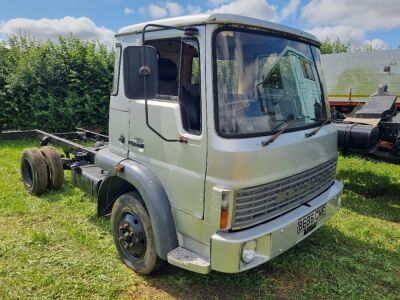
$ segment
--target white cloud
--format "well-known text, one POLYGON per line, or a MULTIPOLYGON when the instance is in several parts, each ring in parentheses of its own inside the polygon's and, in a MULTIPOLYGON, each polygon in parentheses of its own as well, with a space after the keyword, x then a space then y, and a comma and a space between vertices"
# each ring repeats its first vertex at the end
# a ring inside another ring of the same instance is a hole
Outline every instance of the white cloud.
POLYGON ((331 25, 345 25, 357 27, 361 27, 365 30, 391 29, 400 27, 400 5, 399 0, 381 0, 377 2, 376 0, 318 0, 312 0, 304 6, 301 13, 302 19, 308 23, 316 26, 331 25))
POLYGON ((234 0, 229 3, 223 4, 216 8, 211 10, 210 12, 219 13, 225 13, 238 14, 251 17, 272 21, 278 21, 280 18, 278 14, 276 6, 271 5, 265 0, 234 0))
POLYGON ((139 8, 138 12, 141 14, 147 14, 153 19, 158 19, 168 17, 175 17, 179 16, 184 15, 196 14, 201 12, 201 7, 188 4, 185 6, 179 4, 179 3, 171 1, 167 1, 165 2, 159 2, 156 4, 152 3, 148 6, 139 8))
POLYGON ((389 45, 382 40, 380 39, 374 39, 370 40, 366 40, 364 41, 362 49, 369 50, 385 50, 390 48, 389 45))
POLYGON ((352 47, 363 47, 367 45, 380 48, 389 48, 382 40, 373 39, 369 41, 365 39, 366 34, 371 31, 386 30, 400 28, 400 4, 399 0, 381 0, 378 2, 375 0, 334 0, 311 0, 301 9, 301 18, 307 25, 310 29, 307 30, 321 39, 329 38, 334 39, 339 38, 343 41, 347 41, 351 40, 352 47))
POLYGON ((43 18, 38 20, 22 18, 16 18, 0 22, 0 35, 6 37, 15 34, 26 34, 31 36, 37 40, 57 40, 59 36, 67 36, 71 35, 86 40, 90 40, 97 39, 102 42, 111 47, 113 43, 114 35, 113 31, 103 26, 99 27, 90 19, 86 17, 75 18, 75 17, 66 16, 66 17, 59 19, 51 19, 43 18))
MULTIPOLYGON (((301 0, 289 0, 287 5, 282 9, 281 16, 276 6, 269 4, 268 0, 208 0, 209 3, 215 7, 207 12, 218 13, 224 13, 239 14, 247 16, 276 22, 289 16, 294 14, 297 10, 301 0)), ((147 14, 154 19, 179 16, 187 14, 194 14, 201 13, 202 11, 201 7, 188 4, 184 6, 176 2, 170 1, 166 1, 162 2, 152 3, 145 7, 139 8, 138 12, 141 14, 147 14)))
POLYGON ((130 15, 134 14, 134 10, 130 8, 125 8, 124 11, 125 16, 126 15, 130 15))
POLYGON ((149 5, 147 9, 149 14, 151 18, 155 19, 159 18, 163 18, 167 16, 168 14, 168 13, 167 9, 158 5, 152 3, 152 4, 149 5))
POLYGON ((351 26, 341 25, 336 26, 323 26, 317 27, 310 29, 305 30, 315 35, 319 40, 323 41, 327 39, 334 40, 338 38, 342 41, 348 43, 346 42, 351 42, 352 45, 356 46, 360 46, 365 38, 365 31, 361 28, 351 26))
POLYGON ((171 2, 169 1, 167 2, 166 2, 165 6, 168 12, 168 15, 171 16, 178 16, 183 15, 185 11, 183 7, 179 4, 175 2, 171 2))
MULTIPOLYGON (((295 17, 303 22, 306 31, 314 34, 321 40, 328 38, 332 40, 339 38, 345 42, 351 42, 351 47, 363 47, 364 44, 377 39, 366 41, 366 33, 373 30, 400 28, 400 9, 399 0, 380 0, 378 5, 375 0, 309 0, 301 7, 302 0, 286 0, 284 5, 279 7, 271 4, 269 0, 207 0, 209 5, 214 7, 207 12, 214 13, 228 13, 237 14, 277 22, 282 21, 291 16, 295 17)), ((200 6, 194 6, 190 4, 184 5, 178 3, 171 0, 161 0, 150 4, 146 7, 139 8, 138 13, 143 14, 147 14, 154 19, 199 13, 203 11, 200 6)), ((372 46, 380 47, 383 46, 375 41, 372 46)))
POLYGON ((292 15, 296 13, 298 8, 300 4, 300 0, 289 0, 289 3, 282 9, 281 14, 281 20, 283 20, 292 15))

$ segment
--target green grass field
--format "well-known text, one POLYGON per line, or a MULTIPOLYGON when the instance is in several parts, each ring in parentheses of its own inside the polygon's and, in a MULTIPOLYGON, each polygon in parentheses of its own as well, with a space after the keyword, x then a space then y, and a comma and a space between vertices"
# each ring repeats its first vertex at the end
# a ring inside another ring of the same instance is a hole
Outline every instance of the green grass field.
POLYGON ((71 185, 69 173, 62 191, 57 193, 49 192, 40 197, 31 196, 24 190, 19 173, 19 159, 23 148, 34 146, 32 141, 2 141, 0 148, 0 299, 33 298, 78 298, 89 299, 122 298, 126 299, 169 298, 246 299, 263 298, 296 299, 300 298, 345 299, 400 299, 400 166, 370 161, 357 157, 340 158, 337 177, 344 182, 346 189, 343 199, 343 208, 332 220, 313 235, 289 251, 268 263, 247 272, 232 275, 213 272, 205 276, 168 266, 152 277, 138 276, 120 262, 112 240, 109 218, 96 218, 96 204, 93 200, 71 185))

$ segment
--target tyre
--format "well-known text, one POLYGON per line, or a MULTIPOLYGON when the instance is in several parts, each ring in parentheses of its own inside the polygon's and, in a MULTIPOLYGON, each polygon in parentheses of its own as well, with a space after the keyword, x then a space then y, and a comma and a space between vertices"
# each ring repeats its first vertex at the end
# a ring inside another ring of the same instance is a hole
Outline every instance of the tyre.
POLYGON ((21 161, 21 174, 24 185, 27 191, 32 194, 39 195, 43 193, 46 189, 48 185, 48 178, 49 178, 47 166, 46 161, 44 157, 41 153, 39 149, 35 148, 25 149, 22 154, 21 161))
POLYGON ((64 179, 64 171, 62 162, 60 157, 55 148, 51 146, 45 146, 40 148, 40 150, 46 161, 48 168, 49 178, 49 182, 48 186, 54 190, 58 190, 62 187, 64 179))
POLYGON ((111 220, 113 236, 116 247, 123 262, 137 273, 145 275, 149 274, 157 270, 164 262, 157 255, 155 242, 151 224, 150 218, 140 196, 137 192, 130 192, 119 197, 114 204, 112 209, 111 220))

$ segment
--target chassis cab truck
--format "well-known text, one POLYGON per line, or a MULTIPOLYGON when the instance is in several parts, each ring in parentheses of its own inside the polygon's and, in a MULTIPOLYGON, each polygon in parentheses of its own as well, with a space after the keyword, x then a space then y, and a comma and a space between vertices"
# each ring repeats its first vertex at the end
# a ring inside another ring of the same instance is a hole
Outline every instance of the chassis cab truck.
MULTIPOLYGON (((241 272, 262 264, 291 248, 318 229, 339 209, 343 185, 335 179, 337 156, 337 133, 330 121, 320 62, 319 43, 312 35, 276 24, 246 17, 222 14, 204 14, 163 20, 150 24, 140 24, 122 28, 116 35, 116 58, 109 118, 109 142, 90 149, 69 144, 68 151, 76 155, 62 160, 64 169, 71 169, 73 182, 98 198, 98 216, 111 214, 112 230, 116 246, 123 262, 138 273, 150 274, 165 261, 188 270, 205 274, 213 270, 230 273, 241 272)), ((28 190, 35 173, 27 160, 22 165, 23 178, 28 190)), ((40 132, 45 141, 61 145, 66 141, 61 137, 40 132)), ((48 167, 50 180, 56 177, 48 167)))

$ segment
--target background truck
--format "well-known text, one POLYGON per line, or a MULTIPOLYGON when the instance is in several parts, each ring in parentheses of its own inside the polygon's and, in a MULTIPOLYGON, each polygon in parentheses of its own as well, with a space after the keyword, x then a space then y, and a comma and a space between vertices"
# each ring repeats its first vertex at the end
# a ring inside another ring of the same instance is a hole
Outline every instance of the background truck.
POLYGON ((294 246, 321 226, 339 209, 343 185, 335 179, 337 156, 337 135, 335 127, 329 122, 329 109, 323 89, 318 41, 310 34, 268 22, 234 15, 205 14, 158 21, 152 24, 139 24, 123 28, 116 34, 116 56, 113 87, 110 103, 109 137, 81 129, 71 133, 50 134, 39 130, 3 133, 0 138, 40 137, 42 148, 26 149, 21 157, 21 175, 27 190, 35 194, 42 194, 47 188, 60 189, 65 169, 71 170, 73 183, 97 198, 99 216, 110 215, 115 244, 123 262, 138 273, 149 274, 158 268, 164 261, 195 272, 207 273, 213 270, 231 273, 247 270, 266 262, 294 246), (50 144, 61 146, 66 154, 62 158, 50 144), (96 142, 92 147, 81 147, 79 140, 96 142))
MULTIPOLYGON (((377 91, 377 87, 381 84, 386 84, 390 92, 394 95, 400 97, 400 49, 344 53, 321 55, 321 61, 326 82, 330 106, 335 108, 338 112, 349 113, 355 107, 368 101, 369 96, 377 91)), ((400 104, 396 102, 397 108, 400 104)))
POLYGON ((400 115, 398 114, 400 89, 400 49, 391 49, 393 50, 374 51, 322 55, 322 64, 327 84, 330 105, 332 109, 332 116, 335 121, 339 136, 338 144, 345 154, 350 151, 366 154, 396 163, 400 163, 400 115))

